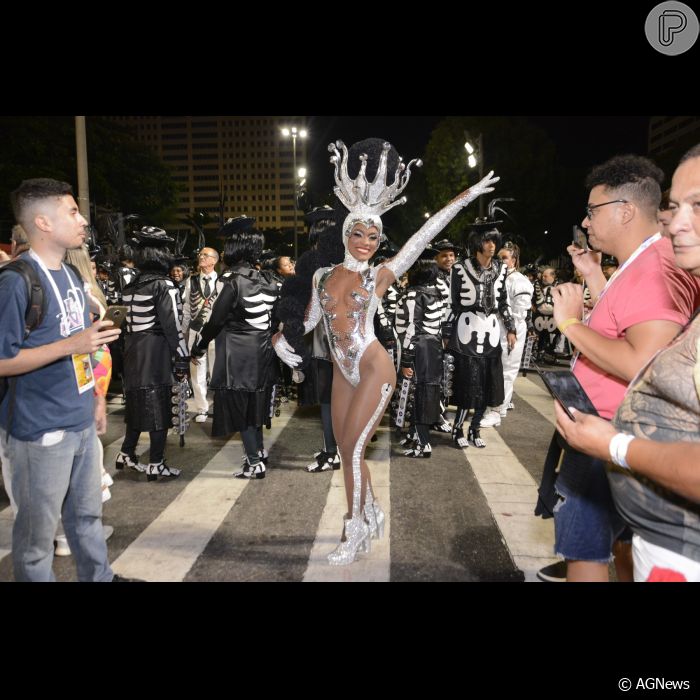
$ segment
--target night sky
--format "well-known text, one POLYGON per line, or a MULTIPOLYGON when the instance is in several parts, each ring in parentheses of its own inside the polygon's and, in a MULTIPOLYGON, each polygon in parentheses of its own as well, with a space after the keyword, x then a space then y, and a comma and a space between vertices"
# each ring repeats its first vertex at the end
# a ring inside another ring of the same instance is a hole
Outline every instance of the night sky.
MULTIPOLYGON (((646 154, 649 117, 624 116, 618 117, 572 116, 528 116, 524 117, 544 130, 554 142, 562 165, 578 168, 589 168, 616 154, 625 153, 646 154)), ((324 179, 332 186, 332 169, 328 161, 327 144, 339 138, 349 145, 366 137, 378 137, 388 139, 406 160, 423 155, 432 130, 443 117, 432 116, 314 116, 309 118, 310 139, 308 144, 309 166, 314 185, 320 186, 324 179)))
MULTIPOLYGON (((629 153, 646 155, 648 134, 649 117, 628 116, 612 117, 580 116, 525 116, 526 120, 545 131, 555 146, 559 163, 571 172, 561 197, 551 215, 547 254, 553 257, 562 252, 568 243, 572 225, 580 222, 587 195, 584 186, 585 175, 594 166, 615 155, 629 153)), ((390 140, 407 162, 410 158, 423 157, 431 132, 443 117, 436 116, 315 116, 309 118, 308 166, 309 170, 308 181, 311 192, 327 192, 333 188, 333 179, 327 146, 332 140, 341 139, 348 145, 365 138, 374 136, 390 140)), ((405 194, 411 197, 410 184, 405 194)), ((487 161, 484 169, 490 169, 487 161)))

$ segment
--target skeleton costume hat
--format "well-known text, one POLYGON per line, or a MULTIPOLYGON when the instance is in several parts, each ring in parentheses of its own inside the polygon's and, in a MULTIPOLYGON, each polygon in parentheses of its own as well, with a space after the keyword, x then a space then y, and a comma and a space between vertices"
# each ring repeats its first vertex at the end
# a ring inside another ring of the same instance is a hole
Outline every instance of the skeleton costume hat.
POLYGON ((219 231, 219 234, 223 234, 227 237, 233 234, 242 232, 248 230, 254 226, 257 220, 253 217, 249 217, 245 215, 241 215, 236 217, 228 219, 224 224, 219 231))
POLYGON ((456 254, 460 253, 464 250, 462 247, 454 243, 448 239, 443 239, 439 241, 432 243, 432 248, 436 250, 435 254, 446 251, 452 251, 456 254))
POLYGON ((167 235, 166 231, 158 227, 152 226, 144 226, 138 231, 134 231, 132 234, 132 242, 137 245, 148 246, 154 246, 167 245, 174 242, 174 239, 167 235))
POLYGON ((304 214, 304 219, 307 225, 310 226, 319 221, 326 219, 336 220, 338 215, 337 211, 328 205, 315 207, 304 214))

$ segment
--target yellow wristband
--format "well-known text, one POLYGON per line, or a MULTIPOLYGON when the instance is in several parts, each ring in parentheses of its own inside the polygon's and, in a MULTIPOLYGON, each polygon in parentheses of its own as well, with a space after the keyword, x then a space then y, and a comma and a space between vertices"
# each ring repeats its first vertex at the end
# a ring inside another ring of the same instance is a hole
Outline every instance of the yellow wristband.
POLYGON ((562 334, 564 334, 567 328, 572 325, 582 323, 581 320, 572 317, 572 318, 567 319, 557 326, 562 334))

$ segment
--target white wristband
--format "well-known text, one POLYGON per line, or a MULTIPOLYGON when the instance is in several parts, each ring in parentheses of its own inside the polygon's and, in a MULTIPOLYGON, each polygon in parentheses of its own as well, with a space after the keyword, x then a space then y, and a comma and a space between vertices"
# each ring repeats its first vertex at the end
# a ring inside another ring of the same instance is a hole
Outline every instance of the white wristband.
POLYGON ((609 449, 610 457, 613 463, 621 467, 629 469, 630 468, 626 460, 626 455, 630 442, 635 439, 635 436, 625 433, 617 433, 611 440, 609 444, 609 449))

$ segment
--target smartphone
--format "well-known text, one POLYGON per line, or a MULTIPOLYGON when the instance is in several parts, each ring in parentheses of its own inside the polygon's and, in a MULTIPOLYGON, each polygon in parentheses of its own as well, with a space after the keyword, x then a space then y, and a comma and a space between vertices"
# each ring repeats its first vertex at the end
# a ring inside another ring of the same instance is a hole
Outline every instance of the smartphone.
POLYGON ((587 237, 583 230, 577 225, 573 225, 573 245, 587 252, 589 249, 588 244, 587 237))
POLYGON ((103 319, 105 321, 112 321, 115 328, 119 328, 125 320, 128 310, 128 306, 118 305, 113 305, 108 308, 103 319))
POLYGON ((599 415, 590 399, 574 374, 568 370, 544 370, 535 365, 536 370, 552 396, 557 400, 570 418, 575 422, 575 418, 570 410, 570 406, 586 414, 599 415))

